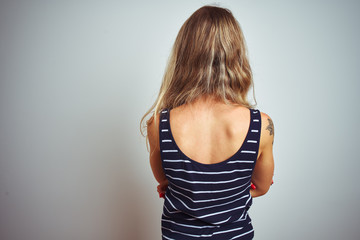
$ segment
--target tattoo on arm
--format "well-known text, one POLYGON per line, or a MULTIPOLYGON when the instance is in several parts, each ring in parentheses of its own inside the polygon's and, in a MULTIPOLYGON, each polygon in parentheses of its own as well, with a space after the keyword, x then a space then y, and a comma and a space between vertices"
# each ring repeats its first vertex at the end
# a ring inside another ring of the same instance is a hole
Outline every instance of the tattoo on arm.
MULTIPOLYGON (((268 119, 269 124, 266 128, 266 130, 269 130, 270 135, 274 135, 274 126, 272 120, 268 118, 267 121, 268 119)), ((272 143, 273 145, 273 142, 272 143)))

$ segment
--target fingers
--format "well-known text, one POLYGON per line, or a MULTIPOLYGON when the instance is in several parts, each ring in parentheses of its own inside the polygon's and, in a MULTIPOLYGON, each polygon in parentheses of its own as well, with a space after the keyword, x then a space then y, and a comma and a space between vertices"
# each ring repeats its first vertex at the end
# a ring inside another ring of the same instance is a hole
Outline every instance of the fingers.
POLYGON ((159 198, 165 198, 165 193, 167 189, 168 185, 167 181, 165 184, 159 184, 157 187, 157 191, 159 195, 159 198))
POLYGON ((160 186, 159 184, 157 191, 159 195, 159 198, 165 198, 165 191, 161 190, 159 186, 160 186))

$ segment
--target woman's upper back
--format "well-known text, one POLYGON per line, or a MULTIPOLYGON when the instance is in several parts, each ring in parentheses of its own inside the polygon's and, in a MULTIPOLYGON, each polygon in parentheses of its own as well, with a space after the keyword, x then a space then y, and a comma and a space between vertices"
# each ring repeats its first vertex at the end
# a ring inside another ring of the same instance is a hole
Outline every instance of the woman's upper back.
MULTIPOLYGON (((169 119, 171 131, 175 141, 178 146, 184 154, 193 160, 205 164, 212 164, 221 162, 227 159, 236 153, 243 144, 250 126, 250 112, 248 108, 240 106, 229 105, 215 101, 212 99, 202 98, 192 103, 180 106, 171 110, 169 119)), ((258 156, 260 156, 262 149, 272 141, 269 134, 264 134, 266 126, 265 125, 266 121, 264 120, 262 126, 262 132, 260 140, 259 152, 258 156)), ((268 117, 265 113, 261 113, 262 120, 268 117)))
MULTIPOLYGON (((203 164, 210 164, 219 163, 227 160, 239 151, 245 139, 249 127, 250 117, 250 109, 240 106, 233 106, 214 101, 206 101, 200 98, 198 101, 171 109, 169 112, 169 118, 168 127, 178 149, 185 157, 203 164)), ((260 196, 265 194, 270 188, 273 176, 274 168, 273 148, 274 134, 274 126, 272 120, 267 114, 260 112, 261 120, 261 126, 256 127, 260 130, 259 142, 256 159, 256 164, 253 171, 251 181, 256 185, 256 194, 254 191, 252 196, 260 196)), ((159 113, 155 121, 148 121, 148 134, 150 146, 150 160, 159 180, 164 179, 165 175, 160 169, 162 165, 160 153, 160 138, 159 133, 160 115, 159 113)))

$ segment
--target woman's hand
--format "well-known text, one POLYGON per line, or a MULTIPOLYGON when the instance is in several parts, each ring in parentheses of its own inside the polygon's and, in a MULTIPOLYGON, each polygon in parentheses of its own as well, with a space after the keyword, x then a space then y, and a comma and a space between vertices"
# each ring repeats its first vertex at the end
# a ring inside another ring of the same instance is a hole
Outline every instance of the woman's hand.
POLYGON ((169 183, 167 179, 161 182, 160 183, 157 187, 157 192, 159 193, 159 197, 161 198, 165 198, 165 193, 167 189, 169 183))

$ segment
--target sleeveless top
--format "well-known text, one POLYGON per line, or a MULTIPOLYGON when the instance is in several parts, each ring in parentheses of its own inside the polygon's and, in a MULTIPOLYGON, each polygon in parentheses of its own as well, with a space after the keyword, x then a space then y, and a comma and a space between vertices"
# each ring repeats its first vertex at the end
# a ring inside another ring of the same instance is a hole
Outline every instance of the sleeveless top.
POLYGON ((252 204, 252 198, 250 194, 251 178, 258 154, 261 130, 261 118, 260 111, 256 109, 250 109, 250 126, 244 141, 238 151, 228 159, 214 164, 205 164, 192 160, 181 151, 174 140, 170 126, 170 109, 163 109, 160 114, 159 131, 159 136, 162 166, 164 172, 169 182, 165 195, 161 223, 163 240, 193 240, 197 239, 218 240, 235 240, 253 239, 254 232, 248 210, 252 204))

